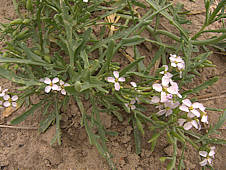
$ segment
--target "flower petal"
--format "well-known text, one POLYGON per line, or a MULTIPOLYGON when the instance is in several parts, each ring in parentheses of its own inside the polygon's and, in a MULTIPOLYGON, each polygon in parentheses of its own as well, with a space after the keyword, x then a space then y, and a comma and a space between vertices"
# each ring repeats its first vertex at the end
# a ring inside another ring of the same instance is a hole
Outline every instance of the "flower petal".
POLYGON ((125 78, 123 77, 121 77, 117 80, 120 82, 125 82, 125 78))
POLYGON ((131 105, 131 110, 135 110, 136 108, 136 106, 135 105, 131 105))
POLYGON ((10 96, 8 95, 4 95, 3 98, 5 101, 10 99, 10 96))
POLYGON ((135 101, 134 99, 130 101, 130 104, 135 104, 136 103, 136 99, 135 101))
POLYGON ((164 87, 168 87, 170 80, 170 78, 166 76, 163 76, 162 79, 162 84, 164 87))
POLYGON ((17 101, 18 100, 18 96, 17 95, 13 95, 15 96, 12 96, 11 100, 12 98, 12 101, 17 101))
POLYGON ((161 98, 160 102, 163 103, 167 102, 168 100, 167 96, 165 92, 161 92, 161 98))
POLYGON ((57 77, 55 77, 52 81, 52 83, 56 83, 59 82, 59 78, 57 77))
POLYGON ((8 101, 5 101, 3 104, 4 107, 8 107, 12 104, 8 101))
POLYGON ((195 116, 200 117, 200 113, 195 109, 192 109, 191 111, 195 116))
POLYGON ((180 119, 182 118, 178 119, 179 126, 182 126, 186 121, 186 119, 180 119))
POLYGON ((115 83, 115 78, 111 77, 107 77, 107 81, 113 83, 115 83))
POLYGON ((208 155, 212 157, 215 155, 215 151, 213 150, 211 150, 208 155))
POLYGON ((208 161, 211 166, 212 164, 212 159, 211 158, 207 158, 207 162, 208 161))
POLYGON ((70 84, 69 83, 65 83, 64 86, 65 87, 70 86, 70 84))
POLYGON ((199 151, 199 155, 206 158, 208 154, 206 151, 199 151))
POLYGON ((196 129, 199 129, 199 125, 197 121, 196 120, 192 120, 191 123, 196 129))
POLYGON ((203 115, 201 119, 201 122, 208 124, 208 116, 207 115, 203 115))
POLYGON ((130 83, 133 87, 137 87, 137 84, 134 82, 130 82, 130 83))
POLYGON ((189 112, 189 110, 187 106, 183 105, 179 107, 179 109, 185 112, 189 112))
POLYGON ((176 63, 172 62, 171 65, 173 67, 177 67, 176 63))
POLYGON ((182 100, 182 103, 187 106, 190 107, 192 106, 192 104, 190 100, 188 99, 184 99, 186 100, 182 100))
POLYGON ((45 88, 45 92, 48 93, 51 91, 52 87, 50 86, 46 86, 45 88))
POLYGON ((113 74, 115 78, 119 78, 119 72, 117 71, 113 71, 113 74))
POLYGON ((157 96, 153 96, 150 103, 153 104, 159 103, 160 102, 160 98, 157 96))
POLYGON ((187 115, 187 117, 192 118, 196 117, 195 116, 194 114, 189 111, 187 115))
POLYGON ((62 95, 66 95, 66 90, 64 89, 62 89, 61 92, 62 95))
POLYGON ((161 92, 162 91, 162 87, 161 84, 158 84, 156 83, 152 85, 153 89, 157 91, 157 92, 161 92))
POLYGON ((127 103, 124 105, 129 109, 130 109, 129 106, 129 104, 127 103))
POLYGON ((205 159, 202 161, 198 163, 202 166, 206 166, 207 164, 207 159, 205 159))
POLYGON ((164 115, 166 112, 165 108, 164 110, 161 110, 155 114, 159 115, 158 116, 164 115))
POLYGON ((184 127, 185 130, 188 130, 192 128, 192 123, 190 122, 186 122, 188 123, 185 123, 183 127, 184 127))
POLYGON ((120 90, 120 84, 118 82, 114 84, 115 90, 118 91, 120 90))
POLYGON ((12 105, 13 107, 17 107, 17 103, 16 102, 12 102, 12 105))
POLYGON ((55 84, 53 84, 52 89, 53 90, 58 90, 59 92, 59 86, 55 84))
POLYGON ((64 81, 60 80, 59 83, 61 86, 65 84, 64 81))
POLYGON ((47 84, 51 84, 52 81, 47 77, 44 79, 44 83, 47 84))
POLYGON ((171 109, 166 111, 166 116, 168 116, 172 114, 173 112, 171 109))

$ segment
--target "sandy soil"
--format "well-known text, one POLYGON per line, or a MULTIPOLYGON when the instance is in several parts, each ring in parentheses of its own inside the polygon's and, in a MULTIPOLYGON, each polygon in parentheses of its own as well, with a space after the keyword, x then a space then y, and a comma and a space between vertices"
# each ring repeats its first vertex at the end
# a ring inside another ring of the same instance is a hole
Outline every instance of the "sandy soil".
MULTIPOLYGON (((106 162, 98 153, 95 147, 90 145, 84 128, 80 128, 80 114, 76 105, 71 103, 68 111, 62 115, 62 128, 63 134, 61 146, 50 146, 50 142, 55 132, 55 127, 53 126, 44 134, 39 134, 37 130, 27 129, 0 128, 0 170, 13 170, 17 169, 24 170, 86 170, 98 170, 109 169, 106 162), (70 127, 68 122, 71 122, 70 127)), ((164 138, 161 138, 157 145, 156 149, 153 154, 150 151, 150 146, 146 141, 152 136, 148 132, 142 143, 143 147, 141 155, 136 155, 134 151, 134 145, 132 127, 128 124, 126 119, 122 124, 110 116, 106 115, 103 117, 106 127, 119 133, 119 137, 109 137, 108 147, 114 157, 113 159, 118 169, 125 170, 156 170, 165 169, 166 164, 160 162, 158 158, 172 154, 172 146, 169 146, 164 138)), ((202 76, 191 82, 191 85, 197 85, 214 76, 219 76, 220 80, 212 86, 200 92, 197 96, 205 106, 219 108, 226 108, 226 98, 221 95, 225 94, 226 88, 225 84, 226 80, 226 57, 214 54, 208 58, 217 66, 214 68, 207 68, 202 70, 202 76)), ((0 0, 0 22, 7 22, 7 18, 16 18, 13 7, 12 2, 8 0, 0 0)), ((196 170, 200 169, 198 162, 199 162, 197 153, 188 145, 185 155, 185 162, 186 170, 196 170)), ((225 146, 217 146, 216 155, 214 162, 215 169, 221 170, 225 169, 226 165, 225 159, 226 150, 225 146)), ((200 27, 204 19, 204 12, 189 16, 193 23, 189 28, 192 31, 197 31, 200 27)), ((39 112, 35 114, 17 126, 30 127, 37 127, 41 118, 39 112)), ((197 0, 193 2, 187 0, 184 7, 189 10, 199 11, 204 9, 202 0, 197 0)), ((12 119, 21 113, 25 109, 23 108, 6 119, 1 119, 0 124, 6 125, 12 119)), ((211 125, 218 120, 219 112, 208 112, 210 121, 211 125)), ((0 86, 7 87, 13 87, 13 85, 6 80, 0 79, 0 86)), ((218 137, 226 139, 226 131, 222 128, 221 133, 218 137)), ((213 27, 219 27, 216 23, 213 27)), ((182 2, 182 0, 176 0, 182 2)))

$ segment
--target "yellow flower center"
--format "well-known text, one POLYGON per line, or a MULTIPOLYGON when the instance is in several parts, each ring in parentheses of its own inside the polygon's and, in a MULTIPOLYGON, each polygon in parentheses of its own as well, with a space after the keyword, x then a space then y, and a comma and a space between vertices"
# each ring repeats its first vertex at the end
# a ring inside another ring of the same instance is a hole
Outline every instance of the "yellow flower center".
POLYGON ((193 110, 194 109, 192 105, 191 107, 190 105, 189 110, 193 110))

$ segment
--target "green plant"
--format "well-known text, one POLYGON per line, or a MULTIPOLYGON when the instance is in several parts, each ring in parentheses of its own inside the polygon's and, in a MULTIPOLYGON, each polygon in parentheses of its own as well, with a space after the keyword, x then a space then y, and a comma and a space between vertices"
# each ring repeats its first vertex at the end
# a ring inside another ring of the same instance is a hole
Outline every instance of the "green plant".
MULTIPOLYGON (((170 144, 172 144, 174 152, 172 157, 163 157, 162 160, 171 159, 167 169, 174 169, 176 165, 176 149, 179 141, 185 148, 186 143, 190 143, 195 148, 201 151, 202 157, 210 153, 209 144, 226 144, 225 140, 217 139, 209 137, 224 123, 226 112, 224 112, 215 126, 209 128, 208 133, 204 135, 188 130, 194 127, 201 130, 201 123, 208 123, 206 108, 200 103, 196 102, 192 104, 187 96, 211 85, 217 81, 217 77, 211 79, 196 88, 184 91, 180 95, 180 87, 193 79, 196 75, 200 75, 198 69, 204 67, 211 67, 215 66, 207 59, 211 52, 209 51, 196 55, 201 46, 220 43, 226 38, 225 28, 210 31, 220 33, 222 35, 206 40, 196 40, 200 35, 209 31, 204 29, 209 25, 226 17, 223 12, 225 0, 221 1, 212 13, 208 9, 212 1, 205 1, 206 11, 206 20, 200 31, 191 37, 181 24, 188 23, 184 15, 179 14, 181 7, 176 8, 166 1, 156 1, 146 0, 147 4, 134 0, 105 1, 101 0, 94 0, 87 3, 80 0, 68 0, 52 1, 48 0, 38 1, 25 0, 17 2, 13 0, 19 18, 7 24, 1 24, 1 39, 5 41, 6 46, 0 58, 0 76, 15 82, 23 93, 18 93, 19 99, 18 105, 27 104, 30 108, 10 123, 15 124, 20 123, 36 110, 42 109, 44 118, 40 125, 39 132, 45 132, 52 123, 56 123, 56 134, 52 141, 61 144, 61 134, 60 121, 63 108, 67 108, 69 99, 73 99, 77 104, 82 116, 81 125, 85 127, 90 143, 96 146, 101 155, 107 160, 111 169, 116 169, 106 145, 107 135, 116 135, 116 133, 106 130, 101 121, 100 113, 110 114, 122 121, 125 114, 133 125, 136 153, 141 154, 141 136, 145 135, 144 126, 149 125, 153 135, 149 142, 153 151, 160 135, 165 132, 170 144), (157 46, 158 50, 150 63, 144 62, 146 56, 141 56, 138 48, 144 41, 157 46), (119 62, 113 62, 114 57, 119 56, 119 51, 126 48, 132 48, 134 53, 130 63, 122 68, 119 62), (178 31, 178 35, 159 28, 161 16, 165 17, 178 31), (120 16, 120 22, 106 22, 104 19, 113 15, 120 16), (155 75, 150 75, 150 71, 159 59, 163 67, 157 68, 155 75), (159 35, 164 35, 174 40, 174 44, 165 44, 159 35), (148 11, 140 18, 135 10, 135 5, 148 11), (33 95, 40 95, 40 103, 32 104, 29 98, 33 95), (154 104, 160 111, 156 113, 147 109, 148 104, 154 104), (141 36, 143 31, 147 31, 152 35, 153 39, 141 36), (84 103, 89 103, 92 107, 90 112, 85 108, 84 103), (106 30, 113 28, 112 26, 117 27, 108 36, 106 30), (21 7, 28 9, 23 13, 19 12, 21 7), (156 19, 155 28, 149 24, 156 19), (95 33, 96 27, 100 27, 99 34, 95 33), (99 131, 95 134, 92 130, 94 127, 99 131)), ((183 169, 183 154, 179 162, 178 169, 183 169)), ((4 104, 4 95, 0 96, 3 107, 10 107, 4 104)))

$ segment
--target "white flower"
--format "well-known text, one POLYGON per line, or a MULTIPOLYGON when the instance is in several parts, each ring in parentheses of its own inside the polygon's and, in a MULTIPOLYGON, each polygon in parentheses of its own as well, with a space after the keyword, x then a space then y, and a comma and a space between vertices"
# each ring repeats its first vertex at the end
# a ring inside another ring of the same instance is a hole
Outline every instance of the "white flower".
POLYGON ((126 103, 125 105, 129 110, 132 109, 130 110, 135 110, 136 108, 136 106, 134 104, 136 103, 136 99, 135 101, 134 99, 129 102, 131 103, 126 103))
POLYGON ((8 90, 8 89, 1 90, 3 89, 0 87, 0 97, 3 97, 6 93, 8 90))
POLYGON ((87 0, 83 0, 83 2, 87 3, 89 1, 87 0))
POLYGON ((130 82, 130 83, 135 89, 137 86, 138 85, 134 82, 130 82))
POLYGON ((170 54, 170 59, 169 57, 171 64, 171 66, 176 68, 180 73, 180 79, 182 76, 182 72, 185 68, 185 63, 183 59, 179 56, 170 54))
POLYGON ((190 128, 194 127, 199 130, 201 129, 201 127, 198 119, 192 120, 182 119, 178 119, 179 126, 184 126, 182 127, 186 130, 192 129, 190 128))
POLYGON ((151 100, 150 104, 155 104, 160 102, 160 98, 157 96, 153 96, 151 100))
POLYGON ((6 107, 11 107, 9 106, 17 107, 17 105, 16 101, 18 100, 18 96, 16 95, 15 95, 11 97, 9 96, 11 95, 4 95, 3 98, 4 99, 3 106, 6 107))
POLYGON ((163 65, 164 69, 164 71, 161 71, 160 74, 164 74, 163 75, 168 77, 171 78, 174 76, 172 74, 168 72, 168 65, 163 65))
POLYGON ((215 151, 215 147, 211 147, 209 153, 206 151, 199 151, 199 155, 205 158, 205 159, 200 162, 200 165, 203 166, 207 165, 209 162, 209 165, 212 165, 212 158, 214 158, 215 153, 214 149, 215 151))
POLYGON ((173 97, 173 95, 177 95, 180 99, 182 97, 179 93, 179 88, 176 82, 173 82, 170 77, 166 76, 164 76, 163 75, 161 84, 156 83, 152 85, 153 89, 157 91, 157 92, 161 92, 161 98, 160 102, 165 103, 163 102, 167 102, 167 101, 172 99, 173 97), (169 86, 170 85, 172 86, 169 86))
POLYGON ((120 86, 119 82, 124 82, 125 80, 125 78, 123 77, 119 77, 119 72, 118 71, 114 71, 113 73, 114 77, 107 77, 106 81, 107 80, 109 82, 114 83, 115 90, 118 91, 120 90, 120 86))
POLYGON ((201 103, 196 102, 192 104, 190 100, 188 99, 184 99, 186 100, 182 100, 182 104, 183 102, 182 106, 179 107, 180 110, 184 111, 189 113, 189 112, 193 114, 198 117, 200 117, 200 112, 196 109, 200 108, 200 105, 201 103))
POLYGON ((63 82, 65 81, 60 80, 59 84, 61 85, 57 87, 59 88, 56 90, 61 91, 61 94, 66 95, 66 90, 63 88, 71 85, 70 84, 63 82))
POLYGON ((180 103, 178 102, 174 103, 173 101, 168 101, 167 103, 166 101, 163 105, 163 107, 159 107, 160 109, 159 113, 158 111, 157 114, 158 115, 160 116, 165 114, 167 116, 171 115, 173 112, 172 108, 173 109, 174 109, 179 106, 180 103))
POLYGON ((51 78, 50 80, 47 76, 44 80, 44 83, 48 85, 48 86, 45 87, 45 92, 48 93, 52 90, 58 90, 59 89, 58 85, 55 84, 59 82, 59 78, 55 77, 51 82, 51 78))

